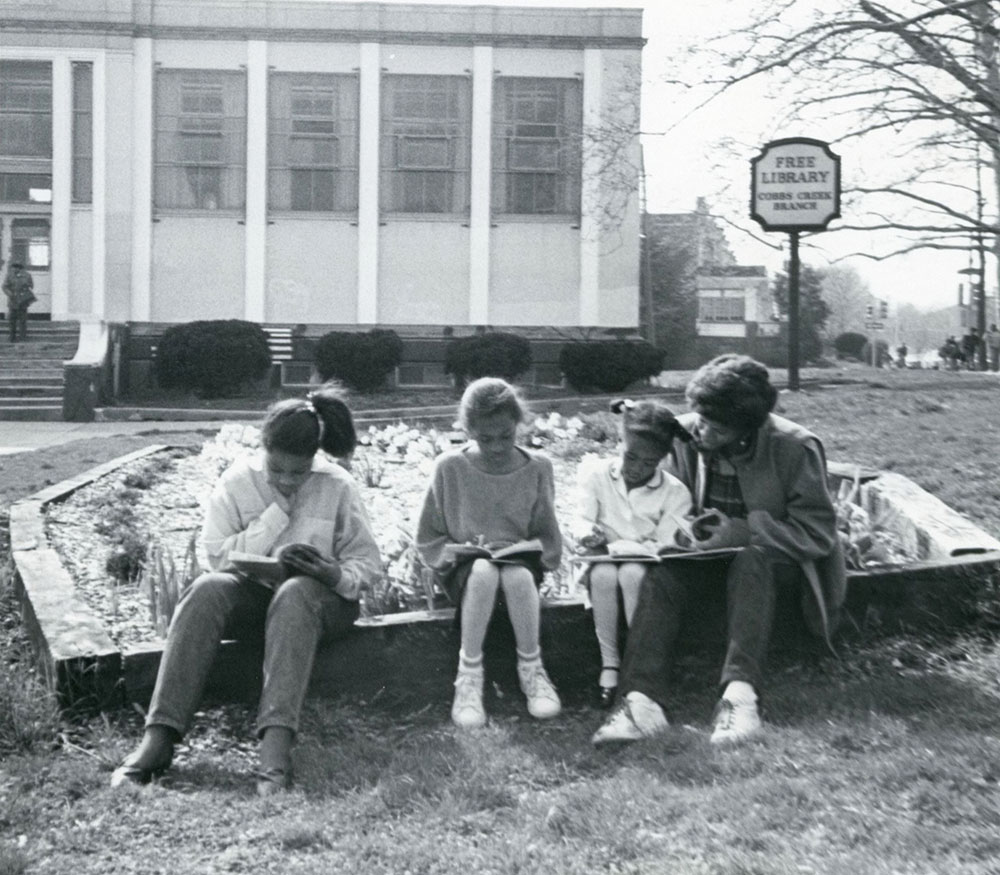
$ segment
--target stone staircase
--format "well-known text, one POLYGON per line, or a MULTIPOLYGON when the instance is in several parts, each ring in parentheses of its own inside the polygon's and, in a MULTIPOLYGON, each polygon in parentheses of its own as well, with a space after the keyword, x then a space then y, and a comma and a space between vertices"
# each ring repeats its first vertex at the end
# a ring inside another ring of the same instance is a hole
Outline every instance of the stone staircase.
POLYGON ((79 338, 79 324, 74 322, 57 322, 28 321, 28 339, 12 344, 8 338, 6 321, 0 326, 0 421, 61 421, 63 417, 63 363, 75 356, 79 338))

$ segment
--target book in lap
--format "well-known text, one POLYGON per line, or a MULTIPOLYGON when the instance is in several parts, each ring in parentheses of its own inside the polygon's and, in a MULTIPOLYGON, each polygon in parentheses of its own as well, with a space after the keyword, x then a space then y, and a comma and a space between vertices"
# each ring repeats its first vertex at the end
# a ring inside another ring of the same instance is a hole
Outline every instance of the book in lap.
POLYGON ((453 561, 463 561, 476 558, 485 558, 495 562, 508 563, 539 557, 543 550, 543 546, 539 539, 530 539, 495 548, 468 543, 446 544, 444 550, 446 556, 453 561))
POLYGON ((228 554, 228 561, 244 574, 264 584, 272 586, 283 581, 287 575, 282 562, 274 557, 233 551, 228 554))
POLYGON ((578 555, 573 557, 573 561, 591 564, 596 563, 634 562, 657 563, 664 561, 679 559, 686 560, 697 560, 735 555, 741 548, 720 548, 708 550, 698 550, 672 545, 651 549, 636 541, 618 540, 607 544, 607 553, 578 555))

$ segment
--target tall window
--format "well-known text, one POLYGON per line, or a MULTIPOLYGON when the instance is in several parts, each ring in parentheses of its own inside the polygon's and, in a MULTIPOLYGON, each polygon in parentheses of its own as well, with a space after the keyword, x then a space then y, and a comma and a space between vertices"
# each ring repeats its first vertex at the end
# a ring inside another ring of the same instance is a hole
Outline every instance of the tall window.
POLYGON ((356 212, 358 181, 358 78, 350 75, 277 73, 271 75, 269 86, 270 123, 269 128, 269 207, 273 210, 356 212))
POLYGON ((492 202, 494 212, 500 214, 562 215, 579 216, 582 142, 582 83, 574 79, 499 78, 495 79, 494 89, 492 202))
POLYGON ((155 105, 156 140, 155 145, 154 202, 156 207, 204 210, 243 210, 245 203, 245 160, 246 90, 244 73, 220 71, 160 70, 156 78, 155 105))
POLYGON ((93 156, 92 133, 93 105, 92 84, 92 62, 79 62, 72 65, 73 91, 72 146, 72 199, 74 203, 90 203, 92 199, 92 174, 93 156))
POLYGON ((0 61, 0 201, 19 203, 30 202, 51 203, 52 118, 52 68, 50 62, 18 61, 0 61))
POLYGON ((391 75, 383 77, 381 155, 381 207, 386 213, 467 213, 469 206, 469 177, 471 122, 471 84, 467 77, 445 76, 391 75))
POLYGON ((705 322, 745 322, 745 300, 743 296, 725 297, 709 297, 699 296, 698 301, 699 307, 698 320, 705 322))
POLYGON ((11 237, 10 262, 20 261, 29 270, 48 270, 50 265, 50 222, 46 219, 32 218, 30 219, 14 219, 11 224, 11 237))

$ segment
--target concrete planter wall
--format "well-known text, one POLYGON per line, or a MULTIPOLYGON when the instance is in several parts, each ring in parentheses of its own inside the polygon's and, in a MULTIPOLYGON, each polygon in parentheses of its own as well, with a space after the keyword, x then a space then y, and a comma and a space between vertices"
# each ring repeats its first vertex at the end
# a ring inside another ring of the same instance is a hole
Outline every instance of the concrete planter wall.
MULTIPOLYGON (((850 573, 846 617, 841 634, 848 640, 885 632, 959 625, 970 617, 977 598, 1000 579, 1000 542, 903 476, 871 471, 863 477, 861 502, 875 511, 888 509, 897 521, 895 528, 921 559, 905 566, 850 573)), ((44 534, 44 509, 127 462, 171 448, 152 446, 95 468, 13 504, 10 520, 13 558, 23 615, 40 661, 65 706, 105 709, 133 701, 145 703, 152 691, 161 652, 158 642, 120 652, 99 620, 77 597, 72 579, 44 534)), ((311 682, 312 693, 449 702, 458 648, 451 609, 360 619, 349 637, 319 651, 311 682)), ((587 698, 599 668, 599 657, 590 617, 580 601, 545 604, 541 630, 548 669, 568 702, 587 698)), ((232 641, 224 644, 210 683, 215 693, 224 698, 253 698, 260 684, 260 654, 254 645, 232 641)), ((487 672, 502 690, 517 690, 510 627, 499 609, 491 628, 486 647, 487 672)), ((684 646, 699 647, 719 643, 719 632, 701 617, 686 628, 684 646)), ((787 616, 779 615, 776 642, 801 644, 801 638, 787 616)), ((831 465, 832 480, 854 476, 852 466, 831 465)))

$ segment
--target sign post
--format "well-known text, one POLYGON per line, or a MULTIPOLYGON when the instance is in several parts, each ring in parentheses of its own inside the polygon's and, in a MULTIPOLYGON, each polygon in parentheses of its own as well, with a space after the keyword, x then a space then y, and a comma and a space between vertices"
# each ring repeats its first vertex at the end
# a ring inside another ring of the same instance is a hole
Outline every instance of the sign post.
POLYGON ((804 231, 823 231, 831 220, 840 216, 840 158, 831 151, 827 143, 815 139, 801 137, 779 139, 766 144, 760 154, 751 160, 751 218, 758 222, 765 231, 783 231, 788 233, 790 242, 788 325, 788 388, 798 392, 800 355, 799 234, 804 231))

